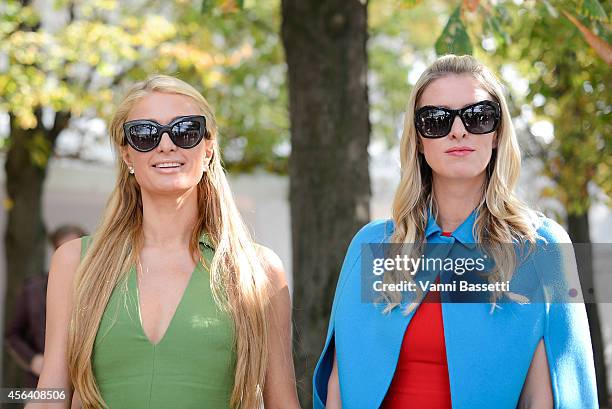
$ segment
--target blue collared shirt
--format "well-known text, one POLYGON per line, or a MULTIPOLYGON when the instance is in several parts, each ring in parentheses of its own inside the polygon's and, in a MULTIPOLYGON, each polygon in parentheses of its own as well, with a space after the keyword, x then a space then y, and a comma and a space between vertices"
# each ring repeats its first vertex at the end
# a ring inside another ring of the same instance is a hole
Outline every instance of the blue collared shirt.
POLYGON ((474 248, 476 244, 473 232, 474 224, 478 214, 475 208, 469 215, 464 222, 463 222, 451 233, 450 237, 441 235, 442 230, 429 210, 428 215, 428 221, 425 232, 426 241, 430 243, 446 243, 451 244, 458 241, 469 248, 474 248))

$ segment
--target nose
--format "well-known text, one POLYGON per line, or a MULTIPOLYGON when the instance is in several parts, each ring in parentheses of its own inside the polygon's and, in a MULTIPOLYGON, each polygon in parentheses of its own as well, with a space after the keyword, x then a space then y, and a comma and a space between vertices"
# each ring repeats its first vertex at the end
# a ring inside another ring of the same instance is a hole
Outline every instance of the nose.
POLYGON ((456 115, 453 120, 451 130, 449 134, 450 138, 455 139, 464 138, 467 136, 467 132, 459 115, 456 115))
POLYGON ((175 151, 177 150, 177 146, 171 140, 168 132, 164 132, 161 137, 160 143, 157 147, 157 151, 160 152, 175 151))

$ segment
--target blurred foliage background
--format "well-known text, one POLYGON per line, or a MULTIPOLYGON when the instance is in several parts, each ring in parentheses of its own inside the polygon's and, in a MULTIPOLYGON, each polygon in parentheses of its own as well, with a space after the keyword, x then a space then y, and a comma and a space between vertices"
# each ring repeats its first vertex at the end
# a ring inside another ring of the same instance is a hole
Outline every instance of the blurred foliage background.
MULTIPOLYGON (((24 6, 14 0, 4 6, 0 31, 5 68, 0 75, 1 109, 15 116, 16 126, 31 130, 41 122, 59 112, 68 114, 70 118, 98 118, 109 119, 115 102, 119 99, 127 84, 157 72, 173 73, 200 89, 215 108, 223 136, 227 165, 244 171, 260 165, 277 172, 283 172, 286 155, 276 149, 288 139, 283 57, 277 33, 278 11, 273 2, 260 1, 256 7, 238 11, 230 6, 202 10, 189 2, 121 2, 113 0, 59 1, 46 6, 47 17, 53 15, 53 20, 41 18, 41 11, 33 5, 24 6)), ((32 159, 43 167, 51 151, 43 139, 36 139, 32 159)), ((11 139, 5 136, 3 145, 6 150, 11 139)))
MULTIPOLYGON (((71 118, 110 118, 114 104, 129 83, 156 72, 172 73, 200 88, 215 108, 220 124, 227 168, 246 172, 258 167, 284 174, 290 149, 285 65, 278 32, 280 23, 279 1, 183 0, 174 1, 62 0, 39 2, 45 6, 10 0, 0 7, 0 65, 0 110, 14 116, 18 128, 31 129, 58 113, 68 113, 71 118)), ((605 85, 610 79, 609 67, 563 13, 572 13, 607 44, 607 54, 610 59, 609 1, 459 1, 377 0, 369 2, 369 87, 373 138, 385 140, 390 147, 396 143, 407 95, 418 73, 437 56, 446 52, 473 53, 499 71, 510 66, 529 81, 527 93, 512 95, 518 115, 530 105, 531 121, 546 119, 555 124, 555 138, 544 157, 552 162, 548 174, 560 184, 578 175, 560 175, 562 164, 571 159, 551 154, 549 150, 567 142, 566 133, 591 134, 590 143, 580 145, 599 167, 597 172, 581 172, 590 180, 593 176, 606 193, 610 192, 609 161, 601 160, 606 153, 603 138, 610 135, 609 113, 611 96, 605 85), (564 112, 573 112, 583 120, 574 120, 564 112)), ((42 167, 53 151, 48 142, 39 137, 30 144, 33 162, 42 167)), ((7 151, 11 140, 9 133, 0 138, 2 150, 7 151)), ((562 199, 578 211, 583 207, 570 201, 570 193, 562 199)))

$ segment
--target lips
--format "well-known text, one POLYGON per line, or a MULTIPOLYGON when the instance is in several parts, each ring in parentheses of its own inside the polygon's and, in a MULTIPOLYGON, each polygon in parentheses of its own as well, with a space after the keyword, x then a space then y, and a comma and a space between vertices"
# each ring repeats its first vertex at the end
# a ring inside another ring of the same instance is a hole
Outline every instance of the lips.
POLYGON ((460 146, 458 147, 454 147, 449 149, 444 152, 447 153, 451 153, 458 152, 456 153, 463 152, 467 153, 469 152, 473 152, 475 149, 468 147, 460 146))
POLYGON ((458 157, 462 157, 470 155, 471 153, 475 151, 475 149, 468 147, 461 146, 457 146, 449 149, 444 152, 450 156, 458 157))

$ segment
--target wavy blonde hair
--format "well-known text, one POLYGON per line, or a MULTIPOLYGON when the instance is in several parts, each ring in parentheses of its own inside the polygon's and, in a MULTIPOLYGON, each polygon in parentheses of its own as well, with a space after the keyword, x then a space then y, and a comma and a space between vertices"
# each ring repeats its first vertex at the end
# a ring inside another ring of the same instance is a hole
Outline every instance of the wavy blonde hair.
MULTIPOLYGON (((449 54, 439 58, 428 67, 417 81, 410 95, 405 115, 403 132, 400 144, 401 179, 393 200, 392 215, 395 229, 389 241, 396 243, 405 243, 407 251, 413 254, 422 253, 429 209, 437 216, 437 207, 432 188, 433 184, 432 170, 419 150, 419 137, 414 124, 414 114, 424 90, 435 80, 451 75, 469 75, 500 104, 502 116, 497 132, 497 146, 486 169, 486 180, 473 231, 475 241, 493 257, 496 266, 489 276, 489 283, 510 280, 516 266, 516 252, 507 243, 535 243, 537 235, 534 223, 534 213, 519 199, 515 196, 514 189, 518 180, 521 164, 521 154, 501 82, 488 68, 471 56, 467 55, 460 56, 449 54)), ((383 299, 387 304, 384 311, 389 312, 401 303, 401 295, 397 292, 384 292, 383 299)), ((383 276, 383 282, 395 282, 399 279, 411 281, 413 277, 409 273, 393 271, 383 276)), ((409 304, 406 313, 415 309, 423 294, 418 290, 416 301, 409 304)), ((492 295, 493 306, 503 293, 497 292, 492 295)), ((505 293, 511 297, 516 295, 505 293)))
POLYGON ((179 79, 162 75, 156 75, 133 86, 119 105, 110 123, 110 138, 117 153, 118 178, 107 205, 101 222, 94 235, 90 248, 76 271, 74 294, 75 303, 71 319, 69 342, 69 372, 73 383, 80 394, 85 409, 107 407, 102 398, 94 377, 91 360, 94 343, 104 309, 115 286, 138 261, 138 255, 143 245, 143 209, 140 188, 135 178, 130 175, 120 153, 125 146, 122 126, 133 106, 143 97, 153 92, 184 95, 192 99, 205 117, 207 129, 213 142, 213 154, 208 170, 197 184, 198 216, 191 237, 189 247, 192 254, 199 253, 199 238, 202 233, 207 232, 216 251, 209 267, 212 292, 217 305, 229 312, 234 324, 234 344, 236 352, 236 369, 230 406, 248 409, 260 408, 266 368, 268 345, 268 335, 266 329, 266 307, 268 300, 268 284, 267 277, 257 256, 255 247, 234 202, 220 159, 215 117, 207 101, 197 90, 179 79))

